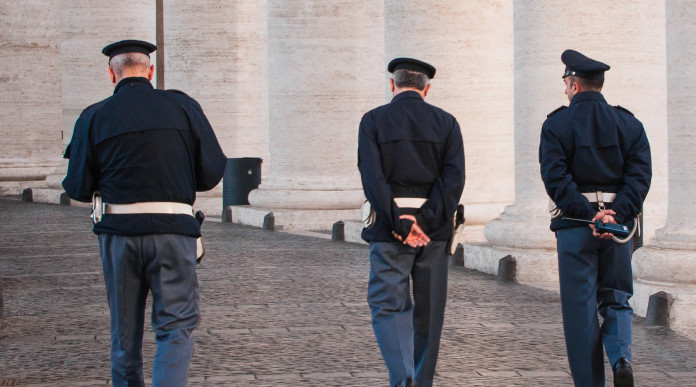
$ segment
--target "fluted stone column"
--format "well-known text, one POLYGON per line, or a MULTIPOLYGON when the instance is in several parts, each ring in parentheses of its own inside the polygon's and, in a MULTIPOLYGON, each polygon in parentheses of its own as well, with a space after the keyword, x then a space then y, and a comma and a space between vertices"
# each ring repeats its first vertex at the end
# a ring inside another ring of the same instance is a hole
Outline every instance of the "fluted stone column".
MULTIPOLYGON (((465 204, 467 225, 482 225, 497 216, 503 208, 513 200, 513 40, 512 2, 505 0, 439 1, 436 8, 433 3, 414 0, 386 0, 385 5, 385 49, 387 62, 396 57, 415 57, 433 64, 437 70, 427 101, 446 110, 456 117, 460 125, 464 142, 466 162, 466 182, 461 202, 465 204)), ((387 91, 387 100, 391 100, 391 93, 387 91)))
MULTIPOLYGON (((199 1, 169 0, 164 2, 165 78, 165 88, 182 90, 197 100, 208 118, 225 153, 229 158, 248 157, 259 157, 268 163, 268 92, 266 3, 252 0, 207 0, 199 1)), ((213 191, 197 194, 196 208, 204 210, 206 214, 220 214, 222 210, 222 183, 213 191)))
POLYGON ((585 2, 581 8, 569 2, 550 0, 515 0, 514 5, 515 65, 515 201, 496 219, 486 224, 485 235, 493 249, 469 253, 483 271, 495 272, 498 266, 496 260, 510 253, 517 259, 518 281, 530 283, 557 282, 557 270, 554 235, 549 231, 548 200, 539 173, 538 152, 541 126, 548 113, 561 105, 568 104, 561 77, 564 67, 560 60, 561 53, 566 49, 572 48, 610 64, 613 68, 608 72, 603 92, 609 103, 623 105, 632 110, 645 124, 653 150, 654 185, 645 211, 648 234, 654 230, 655 219, 660 219, 660 198, 664 198, 665 138, 663 133, 665 101, 664 84, 661 80, 664 73, 664 12, 658 2, 646 1, 621 1, 608 3, 600 0, 585 2), (636 9, 641 10, 642 17, 636 17, 636 9))
MULTIPOLYGON (((250 192, 249 201, 254 208, 265 209, 274 213, 276 226, 291 228, 303 228, 329 225, 338 220, 355 218, 363 196, 357 166, 357 135, 360 118, 366 111, 383 103, 386 66, 383 53, 383 2, 376 0, 329 2, 315 0, 293 1, 269 0, 268 5, 269 116, 270 132, 270 174, 263 179, 259 189, 250 192)), ((233 221, 242 216, 233 214, 233 221)))
POLYGON ((41 183, 49 172, 57 166, 61 153, 61 109, 60 0, 45 1, 29 0, 20 2, 0 2, 2 46, 0 50, 0 134, 0 148, 2 152, 0 159, 0 192, 16 194, 26 185, 41 183))
MULTIPOLYGON (((108 44, 122 39, 139 39, 155 42, 155 2, 146 2, 131 0, 117 2, 102 0, 87 2, 76 0, 62 0, 60 4, 60 13, 59 17, 61 42, 60 59, 60 70, 62 97, 62 127, 60 133, 62 140, 61 151, 70 141, 75 123, 83 109, 111 95, 114 87, 111 83, 107 72, 108 60, 101 52, 102 48, 108 44)), ((33 187, 33 201, 60 203, 63 190, 61 184, 67 170, 68 161, 60 157, 61 152, 53 156, 58 165, 46 178, 45 184, 48 188, 33 187)), ((155 64, 155 58, 153 54, 151 63, 155 64)), ((62 197, 65 204, 66 197, 62 197)))
POLYGON ((692 150, 696 147, 696 107, 694 103, 696 93, 692 86, 696 81, 696 74, 691 70, 696 62, 696 9, 690 0, 667 0, 666 4, 667 48, 667 72, 669 159, 669 197, 666 225, 658 230, 648 246, 640 249, 634 254, 634 297, 632 301, 637 313, 644 316, 647 312, 649 296, 659 291, 670 293, 674 299, 670 313, 670 325, 672 329, 691 338, 696 338, 696 259, 696 159, 692 150))

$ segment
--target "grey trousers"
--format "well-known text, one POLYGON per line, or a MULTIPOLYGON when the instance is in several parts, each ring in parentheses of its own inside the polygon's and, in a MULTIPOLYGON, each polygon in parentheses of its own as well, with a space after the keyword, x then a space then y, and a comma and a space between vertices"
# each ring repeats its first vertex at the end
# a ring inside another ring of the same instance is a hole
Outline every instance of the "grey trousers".
POLYGON ((144 386, 142 347, 145 308, 148 292, 152 293, 151 323, 156 336, 157 350, 154 358, 152 386, 186 386, 190 361, 193 353, 193 331, 199 322, 198 287, 196 276, 196 239, 188 236, 165 234, 134 236, 121 236, 109 234, 101 234, 99 241, 111 318, 111 342, 112 385, 117 386, 144 386))
POLYGON ((448 255, 446 249, 447 241, 434 241, 421 248, 412 248, 401 243, 381 242, 370 242, 370 259, 371 269, 368 287, 368 303, 371 309, 373 327, 378 344, 390 376, 390 384, 394 386, 410 376, 414 378, 420 387, 428 387, 432 385, 437 361, 447 293, 448 255), (413 280, 413 301, 410 295, 410 280, 413 280))

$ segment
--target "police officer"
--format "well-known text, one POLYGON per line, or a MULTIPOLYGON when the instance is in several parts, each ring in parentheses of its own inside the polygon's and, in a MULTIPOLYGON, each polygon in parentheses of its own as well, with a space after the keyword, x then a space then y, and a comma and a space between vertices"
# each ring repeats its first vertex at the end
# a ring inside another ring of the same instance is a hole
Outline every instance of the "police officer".
POLYGON ((393 74, 390 83, 393 98, 390 103, 367 112, 362 118, 359 129, 358 163, 365 195, 374 211, 375 223, 363 229, 362 238, 370 244, 370 273, 367 296, 372 315, 372 322, 377 341, 390 375, 390 385, 427 387, 432 385, 438 353, 446 299, 448 263, 447 241, 453 234, 453 217, 463 190, 465 177, 463 142, 459 125, 452 115, 424 101, 436 68, 426 63, 412 58, 396 58, 389 63, 387 70, 393 74), (413 283, 414 301, 410 296, 409 276, 413 283))
POLYGON ((150 82, 154 71, 149 56, 157 47, 145 41, 125 40, 108 45, 102 51, 109 59, 108 73, 115 88, 112 96, 85 109, 76 122, 71 142, 64 157, 71 159, 63 186, 70 198, 84 202, 101 197, 103 205, 95 209, 93 230, 98 237, 111 318, 111 348, 112 382, 114 386, 144 386, 143 374, 142 345, 145 306, 148 292, 152 293, 152 328, 155 333, 157 346, 152 375, 152 386, 184 386, 187 382, 189 365, 193 350, 193 331, 199 323, 198 288, 196 277, 196 238, 200 236, 200 225, 193 215, 192 205, 198 191, 210 190, 218 184, 224 172, 226 160, 214 133, 199 104, 183 92, 155 90, 150 82))
POLYGON ((631 262, 634 240, 619 244, 610 233, 600 233, 591 225, 564 219, 568 217, 622 224, 632 227, 640 212, 651 182, 651 159, 649 143, 642 124, 626 109, 608 104, 601 93, 605 73, 610 67, 603 63, 589 58, 576 51, 567 50, 560 56, 566 67, 563 79, 570 104, 562 107, 549 114, 542 127, 539 155, 541 174, 547 193, 557 207, 550 228, 556 233, 564 333, 571 372, 576 386, 605 386, 603 344, 613 370, 615 386, 633 386, 631 359, 631 335, 633 311, 628 302, 633 293, 631 262), (599 327, 597 312, 604 318, 599 327))

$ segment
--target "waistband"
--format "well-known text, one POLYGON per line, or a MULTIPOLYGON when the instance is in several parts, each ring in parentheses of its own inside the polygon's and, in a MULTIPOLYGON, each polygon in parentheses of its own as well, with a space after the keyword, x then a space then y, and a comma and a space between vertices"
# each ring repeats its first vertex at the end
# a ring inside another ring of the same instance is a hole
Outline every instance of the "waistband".
POLYGON ((590 203, 603 202, 610 203, 614 201, 616 197, 616 193, 598 191, 596 192, 592 192, 582 193, 582 195, 586 197, 590 203))
POLYGON ((104 213, 107 214, 183 214, 193 216, 193 207, 187 204, 174 202, 138 202, 140 203, 122 204, 114 204, 104 203, 104 213))
POLYGON ((399 208, 419 208, 428 200, 425 198, 399 197, 401 198, 394 198, 394 201, 399 208))

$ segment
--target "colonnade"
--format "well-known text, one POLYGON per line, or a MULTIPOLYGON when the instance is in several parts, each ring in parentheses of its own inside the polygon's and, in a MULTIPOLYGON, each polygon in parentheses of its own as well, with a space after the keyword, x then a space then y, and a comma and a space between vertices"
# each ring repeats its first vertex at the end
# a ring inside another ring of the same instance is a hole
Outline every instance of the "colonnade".
MULTIPOLYGON (((694 198, 696 159, 690 150, 696 145, 691 128, 696 117, 690 85, 694 83, 696 12, 688 0, 587 1, 581 5, 555 0, 438 1, 388 0, 293 1, 207 0, 196 2, 164 1, 165 87, 183 90, 201 102, 228 157, 263 157, 263 183, 249 195, 250 205, 232 214, 232 220, 241 222, 272 212, 280 226, 309 228, 355 217, 363 197, 357 167, 357 127, 363 112, 389 101, 387 64, 393 57, 412 56, 432 63, 438 69, 427 101, 452 113, 459 120, 465 142, 467 181, 462 199, 470 225, 483 227, 486 243, 465 243, 465 265, 494 273, 500 256, 513 255, 518 261, 518 282, 550 285, 557 278, 553 235, 548 229, 547 198, 540 178, 537 155, 541 124, 549 112, 569 101, 563 93, 561 52, 569 47, 610 64, 603 92, 609 103, 627 107, 644 123, 652 148, 654 178, 644 211, 646 246, 635 253, 636 311, 645 315, 648 296, 660 289, 674 295, 673 323, 677 330, 696 319, 684 309, 695 297, 696 225, 694 198)), ((0 178, 4 193, 50 174, 47 184, 55 186, 65 170, 59 156, 70 137, 75 120, 82 108, 109 95, 112 89, 105 72, 106 60, 99 52, 105 44, 125 37, 155 41, 155 5, 131 0, 123 2, 27 1, 18 5, 0 4, 4 45, 0 51, 0 82, 8 90, 0 96, 0 178)), ((220 209, 220 188, 205 196, 220 209)))

